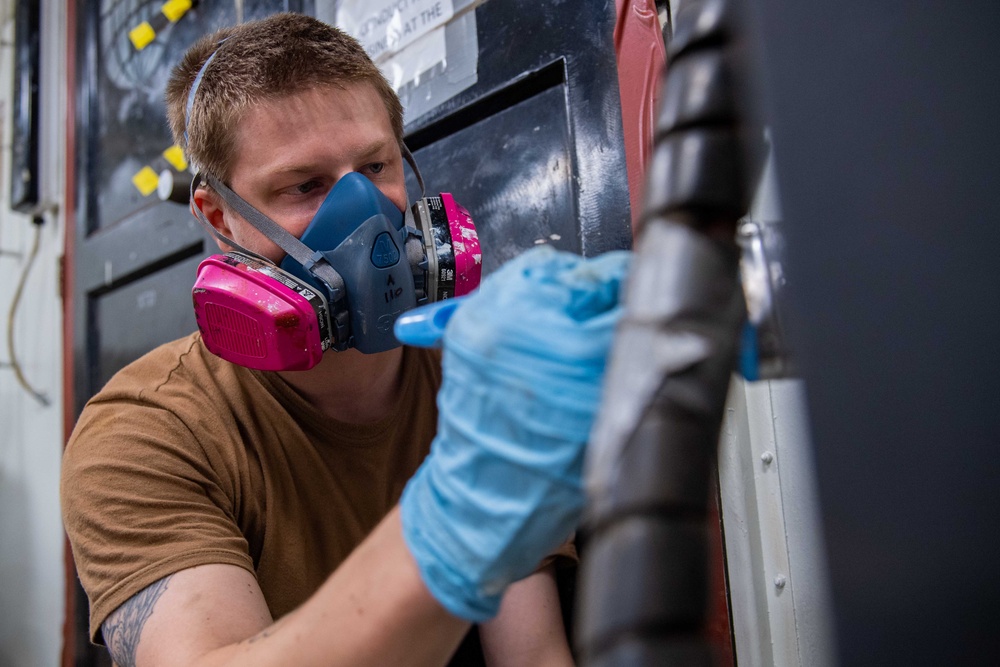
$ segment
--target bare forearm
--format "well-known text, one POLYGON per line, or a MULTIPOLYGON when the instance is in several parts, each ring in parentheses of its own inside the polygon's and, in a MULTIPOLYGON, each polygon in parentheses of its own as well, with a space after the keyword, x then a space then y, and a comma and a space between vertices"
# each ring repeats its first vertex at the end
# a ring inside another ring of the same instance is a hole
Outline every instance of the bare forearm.
POLYGON ((535 667, 571 667, 574 663, 568 643, 560 606, 554 568, 550 566, 510 586, 505 595, 498 616, 480 626, 480 636, 486 663, 491 667, 516 667, 522 665, 531 665, 535 667))
POLYGON ((384 665, 388 664, 445 665, 468 628, 468 624, 448 614, 430 595, 421 582, 418 570, 403 542, 398 513, 394 511, 303 606, 277 624, 245 642, 220 652, 223 662, 206 662, 211 665, 384 665))
POLYGON ((208 667, 289 665, 314 666, 407 664, 412 665, 445 665, 469 627, 469 623, 451 615, 433 598, 422 583, 417 567, 403 541, 398 514, 394 509, 306 603, 274 624, 256 623, 256 629, 235 639, 211 632, 205 633, 192 645, 178 646, 176 640, 177 623, 212 623, 212 619, 199 608, 200 598, 213 595, 194 586, 169 598, 169 589, 159 604, 167 604, 165 617, 155 613, 143 634, 135 665, 144 666, 186 665, 208 667))

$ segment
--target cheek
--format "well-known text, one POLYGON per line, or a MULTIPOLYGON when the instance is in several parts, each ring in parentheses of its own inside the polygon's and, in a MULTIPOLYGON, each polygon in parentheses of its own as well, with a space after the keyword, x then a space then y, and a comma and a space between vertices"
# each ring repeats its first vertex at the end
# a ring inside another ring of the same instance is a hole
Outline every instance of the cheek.
POLYGON ((278 245, 271 241, 262 233, 248 223, 242 222, 234 231, 234 240, 249 250, 268 259, 277 264, 283 259, 285 253, 278 245))
POLYGON ((406 189, 406 183, 402 163, 398 162, 391 170, 390 177, 376 184, 380 191, 388 198, 402 211, 406 210, 408 203, 408 199, 406 189))
POLYGON ((389 186, 383 186, 379 188, 383 194, 393 202, 401 211, 405 211, 408 203, 408 201, 405 183, 402 184, 389 186))

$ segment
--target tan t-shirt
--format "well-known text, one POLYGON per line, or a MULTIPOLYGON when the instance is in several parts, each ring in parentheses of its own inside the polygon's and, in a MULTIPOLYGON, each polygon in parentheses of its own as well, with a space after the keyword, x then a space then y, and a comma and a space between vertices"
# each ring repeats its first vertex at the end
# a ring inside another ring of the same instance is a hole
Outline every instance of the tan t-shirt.
POLYGON ((211 563, 237 565, 255 573, 273 617, 278 618, 306 600, 398 501, 404 486, 427 453, 436 429, 436 394, 441 379, 438 353, 406 347, 404 353, 402 391, 392 414, 377 423, 360 425, 336 422, 320 414, 273 373, 256 372, 221 360, 207 351, 197 333, 158 348, 119 372, 85 407, 64 455, 61 488, 64 520, 83 587, 90 598, 90 633, 99 642, 101 622, 122 603, 160 578, 192 566, 211 563))

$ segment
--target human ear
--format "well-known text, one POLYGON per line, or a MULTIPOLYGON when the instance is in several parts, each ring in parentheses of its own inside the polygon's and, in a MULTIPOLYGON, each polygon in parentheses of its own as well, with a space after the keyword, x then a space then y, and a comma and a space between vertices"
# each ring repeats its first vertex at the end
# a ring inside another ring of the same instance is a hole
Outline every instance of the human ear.
MULTIPOLYGON (((191 204, 192 208, 197 207, 206 219, 218 233, 228 238, 233 239, 232 229, 229 224, 228 214, 220 196, 215 191, 200 185, 194 192, 191 204)), ((221 250, 225 252, 232 249, 216 236, 216 242, 221 250)))

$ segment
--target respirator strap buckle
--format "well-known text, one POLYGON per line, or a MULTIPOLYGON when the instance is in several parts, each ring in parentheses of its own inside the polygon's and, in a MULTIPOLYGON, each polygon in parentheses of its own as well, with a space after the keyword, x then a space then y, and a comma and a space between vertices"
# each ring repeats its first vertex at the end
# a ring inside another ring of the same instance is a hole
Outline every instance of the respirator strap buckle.
POLYGON ((305 260, 300 262, 305 270, 310 272, 314 272, 314 267, 316 267, 322 263, 327 261, 324 255, 321 251, 314 251, 312 255, 305 260))

